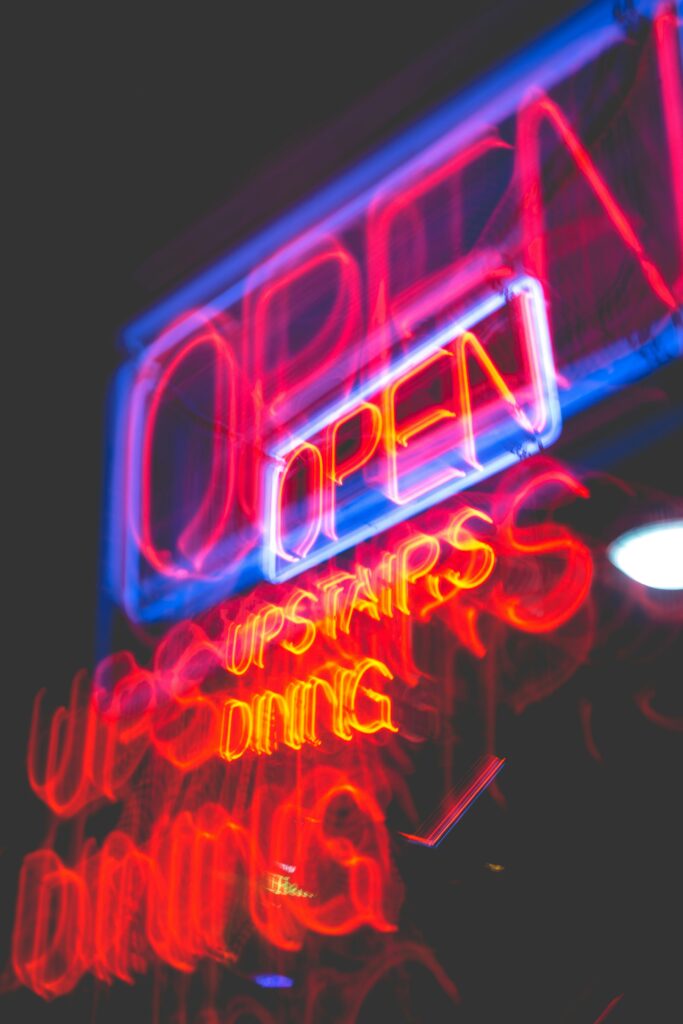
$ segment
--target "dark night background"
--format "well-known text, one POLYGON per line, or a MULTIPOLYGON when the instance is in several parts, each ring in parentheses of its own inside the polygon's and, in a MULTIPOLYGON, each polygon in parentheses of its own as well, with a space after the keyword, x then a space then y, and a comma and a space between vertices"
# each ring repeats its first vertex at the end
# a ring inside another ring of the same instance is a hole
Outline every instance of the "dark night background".
MULTIPOLYGON (((116 7, 80 18, 47 8, 7 39, 12 75, 8 151, 17 179, 7 194, 17 240, 5 243, 13 317, 4 344, 7 472, 3 503, 10 517, 2 532, 10 563, 5 588, 6 697, 2 716, 3 811, 0 828, 0 972, 7 962, 16 883, 22 857, 41 843, 48 814, 27 787, 25 761, 31 706, 38 688, 47 687, 51 706, 64 700, 74 672, 92 664, 95 639, 106 387, 118 361, 117 328, 176 282, 256 229, 425 110, 512 53, 580 4, 555 2, 537 11, 525 3, 374 5, 352 12, 343 5, 222 5, 221 16, 190 6, 124 14, 116 7)), ((582 748, 575 714, 576 687, 526 716, 513 741, 524 753, 523 766, 510 784, 520 796, 514 830, 507 830, 483 802, 460 826, 459 846, 406 855, 409 902, 426 938, 460 987, 470 1016, 451 1011, 424 1020, 594 1022, 613 996, 627 992, 609 1023, 680 1021, 681 932, 680 761, 670 737, 650 729, 619 701, 617 669, 605 660, 602 682, 614 694, 610 768, 598 776, 582 748), (505 878, 477 871, 483 860, 509 864, 505 878), (441 887, 456 876, 462 880, 457 898, 441 887)), ((1 1021, 88 1021, 92 1014, 92 983, 85 980, 73 995, 50 1005, 25 992, 0 994, 1 1021)), ((627 461, 617 470, 661 491, 681 494, 681 427, 627 461)), ((131 1020, 148 1020, 148 998, 143 980, 136 989, 118 985, 96 1019, 126 1011, 131 1020)), ((681 366, 661 371, 657 384, 680 402, 681 366)), ((670 650, 650 670, 677 676, 670 650)), ((399 1019, 389 994, 386 1007, 366 1020, 399 1019)))

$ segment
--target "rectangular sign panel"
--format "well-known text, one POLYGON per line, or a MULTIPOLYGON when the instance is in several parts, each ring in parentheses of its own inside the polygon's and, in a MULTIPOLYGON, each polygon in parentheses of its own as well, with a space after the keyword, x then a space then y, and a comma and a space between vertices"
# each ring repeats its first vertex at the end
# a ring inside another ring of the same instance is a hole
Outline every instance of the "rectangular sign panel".
POLYGON ((272 580, 285 579, 497 471, 524 456, 551 444, 560 432, 559 402, 543 296, 539 284, 527 277, 510 282, 499 294, 489 295, 421 342, 414 338, 410 353, 353 395, 316 418, 301 433, 266 455, 264 522, 266 526, 264 569, 272 580))
POLYGON ((593 9, 506 69, 452 102, 306 204, 132 323, 123 334, 130 359, 120 372, 114 395, 113 448, 105 577, 112 599, 136 621, 161 621, 189 614, 268 577, 279 580, 494 472, 557 438, 562 420, 680 354, 683 289, 683 110, 677 13, 665 4, 629 23, 614 19, 611 5, 593 9))

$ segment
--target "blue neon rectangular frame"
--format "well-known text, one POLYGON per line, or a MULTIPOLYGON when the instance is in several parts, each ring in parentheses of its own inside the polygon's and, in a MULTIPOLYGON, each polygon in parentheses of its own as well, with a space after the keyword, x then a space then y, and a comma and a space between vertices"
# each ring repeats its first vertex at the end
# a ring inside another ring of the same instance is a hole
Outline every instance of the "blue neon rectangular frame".
MULTIPOLYGON (((172 319, 192 306, 223 310, 242 298, 246 274, 263 263, 263 274, 270 273, 269 260, 277 249, 288 244, 288 253, 303 252, 321 231, 338 232, 365 208, 379 182, 399 188, 402 181, 442 154, 463 147, 481 131, 482 124, 494 124, 513 114, 532 83, 549 89, 624 37, 610 3, 598 3, 584 11, 416 125, 299 207, 129 324, 122 332, 122 342, 131 359, 115 383, 111 420, 116 449, 111 461, 104 555, 104 584, 110 595, 137 621, 152 622, 185 615, 208 605, 236 590, 226 577, 170 583, 166 580, 142 579, 117 503, 121 480, 121 432, 126 412, 127 390, 133 377, 133 365, 172 319)), ((616 339, 604 349, 603 365, 596 368, 588 358, 561 367, 571 381, 571 389, 561 391, 557 399, 558 423, 667 361, 683 354, 683 333, 679 322, 668 317, 652 325, 650 337, 635 351, 629 339, 616 339)), ((284 578, 262 550, 246 556, 236 589, 242 589, 266 575, 274 579, 284 578)), ((509 452, 487 467, 487 476, 514 461, 509 452)), ((650 16, 661 6, 653 0, 639 5, 639 15, 650 16)), ((464 487, 482 477, 471 475, 464 487)), ((410 505, 411 514, 425 506, 410 505)), ((351 544, 356 534, 351 532, 346 540, 351 544)))
POLYGON ((540 283, 528 276, 520 276, 506 284, 505 293, 498 293, 481 300, 414 347, 404 358, 310 421, 306 429, 270 451, 265 462, 264 521, 267 525, 263 555, 264 574, 275 583, 287 580, 399 522, 403 521, 515 463, 520 457, 510 445, 510 436, 503 431, 477 441, 493 446, 494 453, 480 469, 473 469, 464 476, 439 485, 404 505, 397 505, 377 491, 367 491, 367 500, 357 503, 336 522, 340 531, 345 530, 338 540, 330 540, 313 548, 306 557, 279 566, 275 543, 277 482, 284 457, 301 443, 341 418, 359 404, 421 364, 455 337, 473 328, 484 319, 502 308, 509 300, 521 295, 528 296, 533 316, 534 340, 541 376, 540 382, 547 411, 545 429, 538 435, 522 434, 529 454, 551 446, 561 433, 562 420, 544 298, 540 283))

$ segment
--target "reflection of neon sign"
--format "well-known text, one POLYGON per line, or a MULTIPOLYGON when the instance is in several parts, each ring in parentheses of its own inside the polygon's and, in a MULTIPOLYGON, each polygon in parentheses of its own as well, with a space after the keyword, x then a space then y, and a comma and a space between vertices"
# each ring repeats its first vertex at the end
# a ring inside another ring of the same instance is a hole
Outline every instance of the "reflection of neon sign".
POLYGON ((229 943, 240 899, 236 878, 243 876, 251 919, 261 935, 281 949, 299 950, 306 930, 321 935, 344 935, 364 925, 386 932, 395 930, 383 907, 390 884, 388 838, 382 812, 375 799, 342 772, 326 769, 312 772, 305 785, 289 792, 265 786, 241 821, 217 802, 205 801, 194 811, 184 810, 174 817, 160 816, 146 843, 136 843, 124 830, 113 830, 99 850, 87 843, 77 864, 68 868, 51 848, 37 851, 26 857, 20 878, 12 965, 19 981, 46 999, 71 991, 86 971, 107 982, 120 979, 130 982, 158 959, 183 972, 195 970, 199 960, 209 957, 225 965, 237 959, 229 943), (341 800, 351 804, 364 829, 355 843, 330 834, 328 810, 341 800), (293 857, 297 866, 288 888, 272 885, 273 868, 284 856, 293 857), (336 874, 336 885, 321 880, 331 868, 336 874))
MULTIPOLYGON (((29 752, 29 776, 34 793, 64 822, 106 805, 122 804, 121 822, 99 846, 87 838, 67 863, 49 846, 27 855, 20 876, 12 959, 15 977, 45 999, 70 992, 87 971, 104 981, 131 980, 157 960, 189 972, 205 957, 225 964, 237 959, 232 931, 245 909, 257 933, 280 949, 299 950, 307 933, 341 936, 365 925, 382 932, 394 931, 398 898, 385 815, 386 792, 382 751, 401 740, 405 721, 413 743, 421 740, 411 719, 414 702, 428 707, 411 627, 438 617, 479 657, 478 616, 493 616, 521 633, 548 633, 571 620, 583 604, 593 578, 591 553, 566 527, 551 521, 524 526, 523 515, 539 511, 539 495, 551 492, 556 503, 588 496, 584 486, 551 461, 510 493, 510 484, 488 499, 491 514, 469 505, 425 513, 417 524, 405 524, 393 550, 368 550, 376 557, 347 571, 309 570, 294 584, 279 587, 280 605, 255 597, 251 612, 232 620, 238 602, 216 607, 202 619, 176 624, 160 642, 147 668, 127 652, 110 656, 96 669, 94 698, 77 680, 69 709, 58 708, 48 725, 40 722, 40 697, 36 702, 29 752), (335 809, 354 824, 348 835, 335 830, 335 809), (524 593, 514 592, 519 563, 524 567, 524 593), (166 781, 159 787, 143 785, 150 775, 166 781), (152 802, 149 815, 139 811, 147 796, 152 802), (539 585, 535 596, 528 581, 536 574, 539 585), (277 751, 287 755, 269 772, 277 751), (356 734, 353 756, 342 760, 356 734)), ((435 846, 496 777, 503 761, 488 755, 467 786, 450 794, 437 821, 407 836, 415 842, 435 846)))
POLYGON ((534 65, 528 56, 501 87, 463 99, 389 147, 330 190, 131 325, 124 335, 132 359, 119 378, 107 579, 114 594, 134 620, 176 618, 268 577, 282 580, 494 471, 556 438, 561 421, 609 390, 681 353, 676 319, 683 295, 681 80, 676 13, 665 5, 653 19, 653 32, 626 41, 609 13, 590 13, 584 35, 570 33, 534 65))

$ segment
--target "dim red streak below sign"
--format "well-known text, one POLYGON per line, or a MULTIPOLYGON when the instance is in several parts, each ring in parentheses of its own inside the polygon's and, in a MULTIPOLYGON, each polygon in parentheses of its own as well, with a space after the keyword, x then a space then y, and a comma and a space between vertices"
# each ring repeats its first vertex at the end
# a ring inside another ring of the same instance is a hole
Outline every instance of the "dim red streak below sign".
POLYGON ((490 754, 475 766, 473 777, 465 787, 448 795, 439 808, 423 825, 418 834, 398 833, 412 842, 429 847, 437 847, 476 800, 493 781, 506 761, 490 754))

